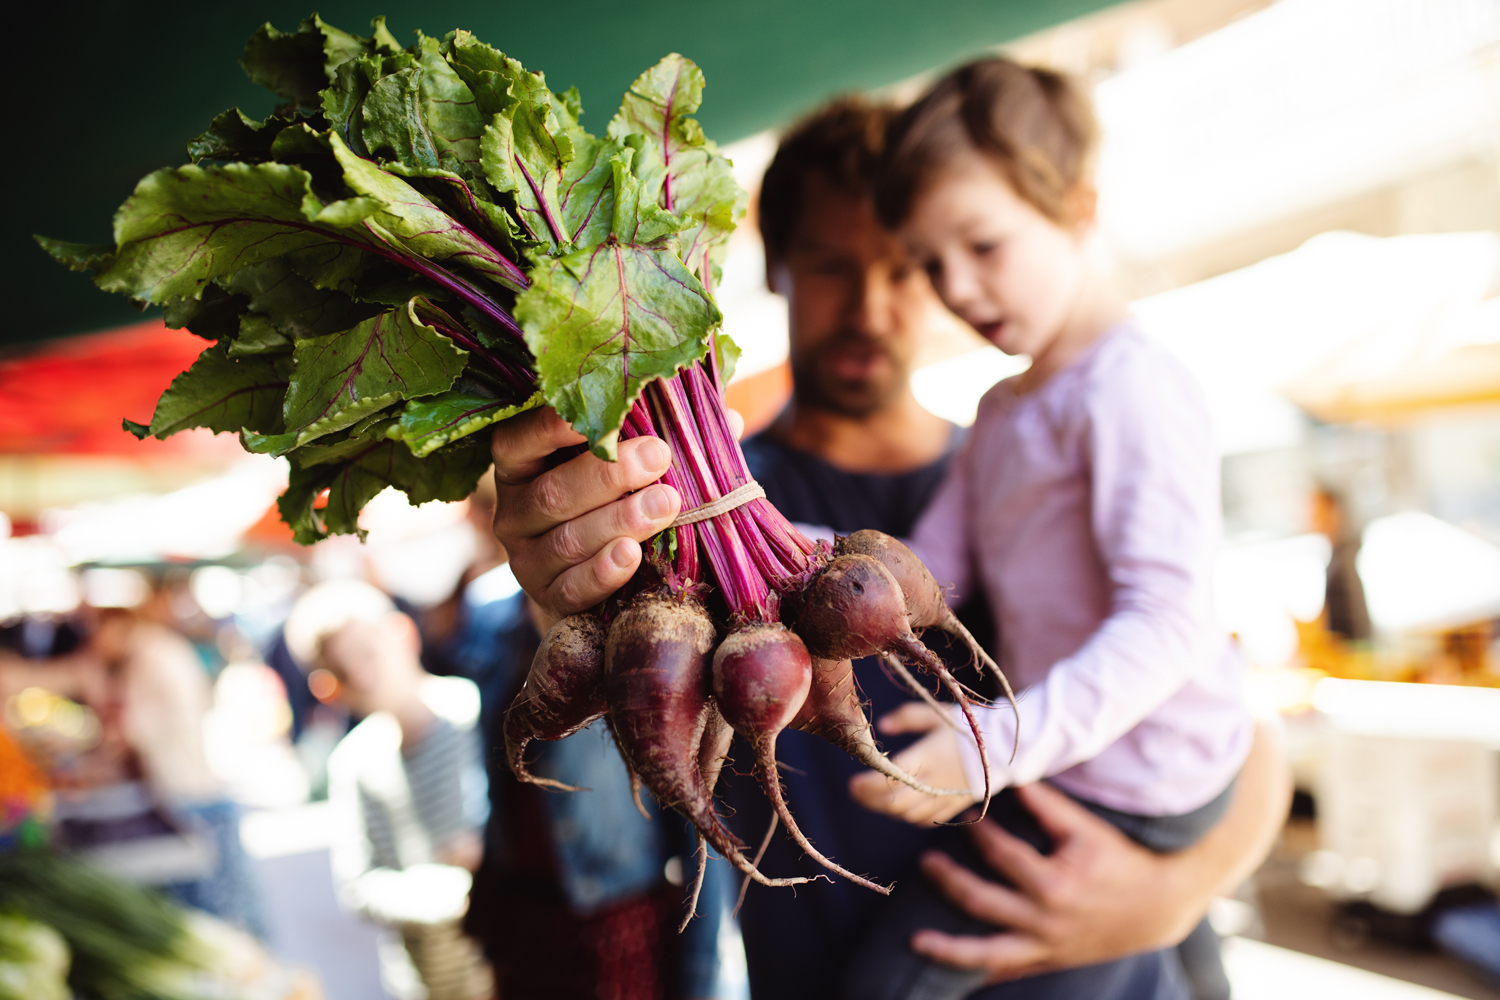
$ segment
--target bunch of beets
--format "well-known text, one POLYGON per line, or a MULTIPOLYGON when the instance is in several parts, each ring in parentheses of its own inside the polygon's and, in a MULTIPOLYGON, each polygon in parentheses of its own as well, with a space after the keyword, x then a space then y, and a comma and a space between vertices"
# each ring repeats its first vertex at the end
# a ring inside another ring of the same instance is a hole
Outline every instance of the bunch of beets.
POLYGON ((231 108, 187 147, 193 163, 148 174, 115 216, 113 244, 87 245, 37 238, 60 261, 210 342, 198 360, 163 392, 149 424, 125 423, 136 435, 164 437, 193 426, 238 433, 248 451, 287 458, 291 482, 278 507, 300 543, 354 531, 363 504, 393 485, 416 503, 465 498, 489 464, 483 428, 534 406, 549 405, 586 437, 592 453, 614 461, 619 439, 652 434, 668 442, 674 459, 662 481, 679 490, 687 513, 653 541, 632 583, 595 610, 559 621, 547 634, 505 723, 506 758, 519 779, 568 788, 528 772, 523 754, 530 740, 558 740, 605 718, 634 782, 689 818, 699 831, 697 891, 710 844, 750 878, 770 886, 807 880, 766 878, 716 812, 712 792, 736 731, 753 747, 758 778, 790 836, 821 864, 876 891, 889 891, 825 859, 800 832, 782 796, 774 749, 785 727, 816 733, 883 774, 931 794, 970 794, 927 787, 878 750, 853 677, 851 659, 875 654, 929 702, 906 663, 928 672, 962 708, 985 760, 968 692, 917 636, 931 626, 960 637, 976 659, 999 671, 952 614, 932 577, 903 543, 867 530, 829 544, 811 542, 755 490, 724 408, 723 391, 737 357, 712 296, 721 255, 745 200, 726 159, 690 115, 700 104, 704 80, 694 63, 674 53, 637 78, 601 137, 583 130, 578 92, 553 93, 539 75, 461 30, 402 48, 377 18, 370 38, 348 34, 313 16, 292 33, 265 26, 247 43, 242 67, 279 99, 271 116, 259 121, 231 108))

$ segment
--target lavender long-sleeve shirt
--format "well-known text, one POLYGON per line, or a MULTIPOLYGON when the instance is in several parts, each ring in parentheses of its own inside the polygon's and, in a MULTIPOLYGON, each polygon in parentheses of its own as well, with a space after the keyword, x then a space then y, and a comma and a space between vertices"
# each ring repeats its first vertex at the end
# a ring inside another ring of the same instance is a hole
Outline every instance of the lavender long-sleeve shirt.
MULTIPOLYGON (((1242 698, 1243 662, 1216 618, 1210 583, 1220 532, 1218 460, 1205 401, 1188 371, 1130 323, 1117 327, 1038 389, 1021 395, 1014 378, 1000 382, 982 398, 973 431, 915 532, 914 548, 957 602, 980 586, 993 611, 1002 644, 997 659, 1021 694, 1019 751, 1008 765, 1016 724, 1008 706, 979 711, 996 784, 1024 784, 1044 777, 1081 798, 1124 811, 1155 816, 1185 813, 1205 804, 1225 789, 1247 757, 1253 725, 1242 698)), ((978 756, 970 744, 969 770, 978 787, 978 756)))

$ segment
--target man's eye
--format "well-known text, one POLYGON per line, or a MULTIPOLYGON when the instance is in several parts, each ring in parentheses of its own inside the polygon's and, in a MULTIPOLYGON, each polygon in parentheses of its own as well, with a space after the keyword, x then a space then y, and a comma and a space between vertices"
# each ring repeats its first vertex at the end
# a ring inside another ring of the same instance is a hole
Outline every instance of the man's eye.
POLYGON ((825 278, 843 278, 852 270, 846 262, 835 259, 814 259, 804 262, 802 269, 809 275, 825 278))
POLYGON ((972 244, 971 249, 976 256, 985 256, 998 250, 1000 245, 997 241, 980 241, 972 244))

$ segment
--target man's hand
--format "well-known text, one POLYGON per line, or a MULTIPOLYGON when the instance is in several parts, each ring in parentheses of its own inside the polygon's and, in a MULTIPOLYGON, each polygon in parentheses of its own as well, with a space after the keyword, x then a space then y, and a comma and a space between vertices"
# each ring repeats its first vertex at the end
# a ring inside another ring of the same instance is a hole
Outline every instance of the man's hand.
MULTIPOLYGON (((610 464, 587 453, 550 468, 554 452, 586 441, 550 408, 539 408, 496 424, 490 440, 496 483, 494 534, 507 551, 516 580, 536 603, 543 630, 562 617, 585 610, 616 591, 630 579, 641 561, 641 543, 670 525, 680 511, 681 497, 674 488, 655 482, 668 468, 672 457, 666 444, 653 436, 621 441, 617 461, 610 464)), ((725 412, 735 436, 743 431, 743 418, 732 409, 725 412)))
MULTIPOLYGON (((895 756, 893 760, 910 774, 937 788, 964 789, 969 783, 959 742, 960 736, 931 708, 922 702, 912 701, 878 719, 877 728, 881 734, 927 733, 925 737, 895 756)), ((919 825, 931 825, 947 821, 974 803, 978 796, 931 796, 873 771, 866 771, 851 778, 849 786, 851 797, 865 808, 919 825)))
POLYGON ((940 852, 928 852, 921 861, 923 871, 952 902, 969 914, 1008 930, 988 937, 950 935, 932 930, 917 931, 910 942, 917 953, 947 965, 987 971, 992 982, 1112 960, 1125 955, 1177 945, 1202 916, 1197 885, 1174 877, 1174 857, 1152 854, 1053 788, 1040 784, 1016 788, 1024 803, 1055 842, 1054 854, 1044 856, 988 819, 969 829, 980 855, 998 873, 1014 884, 1014 889, 962 867, 940 852))
POLYGON ((636 438, 620 442, 617 462, 609 463, 587 453, 548 469, 549 460, 555 451, 586 441, 549 408, 541 408, 497 424, 490 440, 496 480, 495 535, 507 551, 517 580, 538 605, 545 625, 598 603, 629 580, 641 561, 640 543, 670 525, 680 510, 681 498, 675 489, 655 482, 671 464, 668 446, 656 437, 636 438))

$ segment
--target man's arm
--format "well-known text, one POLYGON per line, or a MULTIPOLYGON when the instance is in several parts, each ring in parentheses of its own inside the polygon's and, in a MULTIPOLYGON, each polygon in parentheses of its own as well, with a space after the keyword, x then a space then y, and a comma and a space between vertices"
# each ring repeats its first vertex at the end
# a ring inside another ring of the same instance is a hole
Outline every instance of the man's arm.
POLYGON ((1246 880, 1265 857, 1285 819, 1292 789, 1276 728, 1261 723, 1225 818, 1193 847, 1171 855, 1156 855, 1126 839, 1119 831, 1047 785, 1022 786, 1018 792, 1057 845, 1053 854, 1044 857, 988 820, 971 829, 981 856, 1015 888, 979 876, 936 851, 923 857, 922 869, 952 901, 971 915, 1009 929, 989 937, 956 936, 921 930, 912 937, 913 950, 945 964, 988 971, 993 982, 1112 960, 1130 954, 1177 945, 1203 916, 1212 898, 1246 880))

